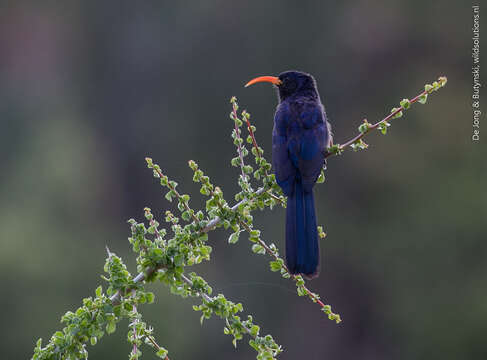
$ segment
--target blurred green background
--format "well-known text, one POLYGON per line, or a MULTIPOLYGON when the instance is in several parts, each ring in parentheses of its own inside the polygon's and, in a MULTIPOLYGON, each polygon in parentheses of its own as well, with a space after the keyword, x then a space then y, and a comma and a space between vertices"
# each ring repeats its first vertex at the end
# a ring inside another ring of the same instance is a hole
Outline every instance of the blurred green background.
MULTIPOLYGON (((412 97, 441 74, 449 76, 447 86, 407 112, 406 117, 394 121, 387 137, 375 133, 368 137, 369 150, 328 160, 327 181, 316 188, 318 218, 328 234, 321 246, 323 266, 320 277, 309 284, 344 318, 339 326, 325 318, 314 303, 296 296, 293 284, 268 271, 268 260, 252 254, 246 237, 233 247, 226 244, 228 234, 221 230, 210 233, 213 260, 196 268, 216 291, 242 303, 249 314, 286 349, 281 359, 412 359, 487 359, 486 217, 487 213, 486 118, 481 118, 481 141, 472 143, 471 82, 472 11, 470 2, 380 1, 376 2, 208 1, 180 2, 162 0, 138 2, 92 1, 1 1, 0 10, 0 267, 2 321, 0 347, 3 359, 28 359, 39 336, 46 340, 58 329, 61 315, 74 308, 99 285, 107 246, 122 257, 135 273, 133 256, 127 240, 129 218, 143 219, 143 206, 150 206, 159 218, 170 207, 143 159, 151 155, 185 192, 198 195, 186 162, 193 158, 228 195, 236 193, 238 170, 228 165, 235 151, 230 137, 229 100, 233 94, 252 115, 259 142, 270 159, 272 120, 277 98, 270 86, 242 87, 250 78, 296 68, 314 74, 338 143, 349 139, 365 116, 372 122, 379 120, 404 97, 412 97)), ((200 325, 198 313, 191 311, 192 299, 183 300, 170 294, 162 284, 153 284, 157 303, 141 309, 156 330, 157 339, 170 350, 170 359, 253 359, 254 351, 242 341, 235 351, 218 318, 200 325)), ((89 349, 91 359, 124 359, 130 351, 126 338, 126 324, 122 323, 116 332, 89 349)), ((256 213, 256 221, 267 241, 284 246, 284 209, 256 213)), ((199 196, 193 196, 195 208, 203 203, 199 196)), ((156 357, 147 349, 145 359, 156 357)))

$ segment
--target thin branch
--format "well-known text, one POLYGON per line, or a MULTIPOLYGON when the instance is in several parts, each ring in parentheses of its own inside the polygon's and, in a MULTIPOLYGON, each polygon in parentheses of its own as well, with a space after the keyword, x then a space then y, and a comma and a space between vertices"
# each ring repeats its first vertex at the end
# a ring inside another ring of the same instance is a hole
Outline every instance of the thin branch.
MULTIPOLYGON (((157 350, 159 351, 161 348, 156 342, 154 338, 152 336, 148 335, 146 337, 153 345, 156 349, 157 350)), ((170 360, 168 356, 166 355, 165 359, 163 360, 170 360)))
MULTIPOLYGON (((253 132, 252 127, 249 120, 249 116, 244 116, 244 117, 246 121, 247 127, 252 140, 253 146, 256 150, 256 155, 260 160, 260 153, 259 148, 257 144, 256 139, 253 132)), ((266 172, 267 174, 267 171, 266 172)))
MULTIPOLYGON (((260 149, 259 147, 256 140, 252 126, 249 120, 250 116, 245 110, 242 114, 246 122, 248 131, 249 131, 249 135, 251 136, 253 148, 255 149, 255 155, 260 161, 261 155, 260 149)), ((269 195, 275 199, 277 201, 284 203, 284 199, 280 198, 270 191, 269 190, 269 195)), ((267 177, 268 175, 268 171, 264 168, 264 172, 267 177)))
MULTIPOLYGON (((212 302, 212 298, 207 294, 203 292, 199 292, 200 296, 206 300, 208 302, 212 302)), ((192 287, 193 286, 193 282, 183 274, 181 276, 186 283, 192 287)), ((246 332, 247 333, 252 336, 250 330, 243 324, 241 324, 243 328, 246 332)))
MULTIPOLYGON (((312 300, 320 305, 322 309, 326 309, 330 307, 323 303, 316 294, 311 291, 304 285, 300 285, 307 294, 312 300)), ((281 259, 276 253, 276 252, 269 248, 269 247, 264 241, 259 238, 258 241, 261 246, 265 249, 268 254, 272 256, 276 261, 281 259)), ((296 283, 301 280, 299 276, 294 274, 290 274, 288 267, 284 264, 282 264, 282 268, 284 268, 287 274, 291 276, 296 283)), ((246 229, 246 231, 250 233, 251 229, 245 222, 241 221, 240 220, 240 224, 246 229)), ((333 314, 338 316, 337 322, 341 322, 341 318, 337 314, 333 314)))
MULTIPOLYGON (((199 224, 199 220, 196 216, 193 211, 192 212, 186 201, 183 201, 184 207, 186 211, 188 211, 195 222, 195 223, 199 224)), ((178 199, 182 199, 182 195, 176 190, 176 187, 171 184, 172 183, 168 181, 167 187, 172 191, 173 191, 178 199)), ((157 173, 159 176, 159 178, 163 178, 164 175, 163 174, 161 170, 157 168, 158 169, 154 168, 154 169, 157 173)))
MULTIPOLYGON (((133 342, 134 340, 132 353, 135 357, 137 354, 137 326, 138 320, 136 317, 133 322, 133 342)), ((137 308, 134 301, 134 304, 132 308, 133 313, 137 313, 137 308)), ((133 291, 131 296, 135 298, 137 292, 133 291)))
POLYGON ((237 143, 237 150, 240 160, 240 164, 242 175, 242 179, 247 182, 247 175, 245 174, 244 165, 244 161, 242 149, 240 142, 241 138, 240 134, 241 132, 236 122, 238 118, 237 111, 237 105, 235 101, 232 105, 232 117, 234 121, 235 139, 237 143))
MULTIPOLYGON (((340 144, 337 152, 328 151, 324 158, 326 158, 330 156, 339 154, 346 148, 363 138, 370 130, 374 130, 391 119, 396 115, 401 112, 408 109, 402 105, 393 111, 387 116, 378 122, 372 125, 369 125, 367 131, 360 133, 354 137, 343 144, 340 144)), ((423 98, 439 88, 444 86, 447 82, 447 78, 443 76, 439 77, 437 82, 435 82, 433 86, 429 85, 425 85, 425 90, 416 96, 407 103, 411 104, 416 103, 419 99, 423 98)))
MULTIPOLYGON (((136 284, 143 281, 159 269, 156 266, 155 268, 151 268, 144 272, 140 272, 132 281, 136 284)), ((222 221, 220 217, 217 216, 209 222, 205 227, 200 230, 201 233, 207 233, 212 230, 222 221)), ((233 211, 237 210, 239 206, 250 201, 248 199, 244 199, 234 205, 231 209, 233 211)), ((119 290, 115 294, 110 297, 111 302, 117 302, 120 298, 120 294, 119 290)), ((263 187, 256 191, 255 195, 260 195, 267 190, 263 187)))

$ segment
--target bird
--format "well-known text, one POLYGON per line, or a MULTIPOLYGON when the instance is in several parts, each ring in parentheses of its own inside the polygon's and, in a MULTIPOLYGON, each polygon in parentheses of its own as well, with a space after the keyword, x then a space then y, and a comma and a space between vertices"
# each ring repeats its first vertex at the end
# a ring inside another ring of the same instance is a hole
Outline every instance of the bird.
POLYGON ((319 276, 320 255, 313 188, 322 170, 326 165, 327 148, 331 146, 333 141, 330 124, 319 95, 316 82, 313 76, 307 73, 292 70, 283 72, 277 76, 260 76, 249 81, 245 87, 261 82, 270 82, 276 87, 279 101, 275 112, 272 136, 272 165, 276 181, 283 193, 287 197, 285 234, 286 240, 286 266, 291 274, 304 276, 307 280, 319 276))

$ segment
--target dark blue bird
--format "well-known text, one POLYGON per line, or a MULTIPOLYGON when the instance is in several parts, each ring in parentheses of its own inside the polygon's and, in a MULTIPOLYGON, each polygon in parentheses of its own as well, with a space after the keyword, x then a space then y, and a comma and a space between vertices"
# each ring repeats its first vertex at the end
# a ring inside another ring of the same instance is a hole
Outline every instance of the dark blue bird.
POLYGON ((277 183, 287 197, 286 224, 286 261, 289 271, 293 274, 301 274, 308 278, 312 278, 318 275, 320 258, 313 188, 325 163, 326 149, 332 144, 332 136, 324 108, 321 102, 314 78, 308 74, 296 71, 282 72, 278 77, 264 76, 253 79, 246 86, 263 81, 272 83, 277 86, 279 97, 279 104, 275 112, 272 142, 272 161, 277 183))

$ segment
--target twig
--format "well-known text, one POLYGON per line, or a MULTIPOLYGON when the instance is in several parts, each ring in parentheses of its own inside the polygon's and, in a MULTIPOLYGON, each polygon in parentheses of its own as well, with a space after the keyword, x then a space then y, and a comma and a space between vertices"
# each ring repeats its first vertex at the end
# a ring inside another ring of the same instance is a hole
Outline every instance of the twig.
MULTIPOLYGON (((343 144, 340 144, 337 152, 328 151, 324 158, 326 158, 330 156, 339 154, 346 148, 351 145, 363 138, 370 130, 373 130, 385 123, 399 113, 408 109, 402 105, 393 111, 387 116, 378 122, 372 125, 369 124, 367 131, 362 132, 343 144)), ((443 76, 438 78, 438 82, 434 82, 434 86, 426 86, 424 91, 419 94, 407 103, 412 104, 416 102, 420 99, 430 94, 434 91, 438 90, 438 88, 443 86, 447 83, 447 78, 443 76)))
POLYGON ((236 120, 238 119, 237 110, 237 106, 235 102, 232 105, 232 117, 234 121, 235 139, 237 143, 237 149, 240 160, 240 164, 242 175, 242 179, 247 182, 247 175, 245 174, 244 165, 244 161, 242 149, 240 142, 241 138, 240 133, 241 132, 238 126, 237 125, 236 120))
MULTIPOLYGON (((138 322, 138 320, 136 317, 133 322, 133 342, 134 340, 132 353, 135 357, 137 353, 137 328, 136 326, 138 322)), ((133 313, 137 313, 137 308, 134 301, 134 304, 132 308, 133 313)), ((135 298, 136 294, 134 290, 131 295, 135 298)))
MULTIPOLYGON (((212 302, 212 298, 207 294, 203 292, 199 292, 200 296, 206 300, 208 302, 212 302)), ((193 286, 193 282, 183 274, 181 275, 183 279, 186 283, 188 283, 191 287, 193 286)), ((252 336, 250 330, 243 324, 241 324, 243 328, 248 334, 252 336)))

